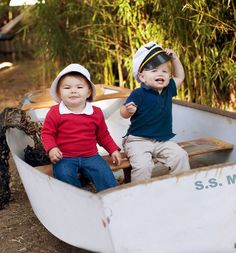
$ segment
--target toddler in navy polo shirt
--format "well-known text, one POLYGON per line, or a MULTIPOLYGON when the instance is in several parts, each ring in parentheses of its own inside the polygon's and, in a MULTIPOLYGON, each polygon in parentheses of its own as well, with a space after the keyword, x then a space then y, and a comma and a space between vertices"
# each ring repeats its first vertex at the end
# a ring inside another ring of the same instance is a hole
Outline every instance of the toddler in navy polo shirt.
POLYGON ((139 48, 133 58, 133 73, 136 80, 141 83, 141 87, 133 90, 120 110, 120 113, 123 118, 130 118, 131 123, 123 142, 124 151, 126 152, 132 167, 131 176, 131 181, 136 181, 150 178, 154 167, 154 159, 160 162, 170 168, 170 173, 176 174, 182 172, 190 170, 189 160, 187 152, 174 142, 169 140, 176 135, 172 132, 172 97, 177 96, 177 88, 180 87, 185 77, 184 69, 181 62, 173 50, 169 49, 164 49, 154 42, 150 42, 139 48))

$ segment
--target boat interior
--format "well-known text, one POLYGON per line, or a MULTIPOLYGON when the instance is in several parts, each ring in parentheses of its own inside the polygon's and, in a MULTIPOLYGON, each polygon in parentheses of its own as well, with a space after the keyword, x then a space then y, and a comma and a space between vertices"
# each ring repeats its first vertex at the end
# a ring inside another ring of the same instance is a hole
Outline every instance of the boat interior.
MULTIPOLYGON (((187 151, 190 159, 190 164, 192 169, 200 168, 220 164, 224 162, 229 162, 225 159, 235 146, 233 144, 219 138, 211 137, 202 137, 189 140, 179 141, 178 144, 187 151)), ((94 105, 98 102, 104 113, 107 120, 122 103, 120 98, 125 99, 129 94, 131 90, 123 88, 98 84, 96 86, 96 97, 94 101, 94 105), (113 104, 106 103, 106 100, 114 101, 113 104)), ((55 102, 51 100, 49 93, 49 89, 43 91, 41 90, 31 93, 26 94, 26 95, 22 101, 22 109, 29 112, 32 111, 49 107, 55 104, 55 102)), ((131 179, 131 167, 129 161, 124 152, 122 152, 123 162, 119 166, 112 163, 110 156, 102 154, 114 173, 119 180, 120 184, 130 183, 131 179)), ((156 161, 156 166, 153 172, 153 177, 157 177, 169 174, 169 169, 157 162, 156 161)), ((53 176, 52 169, 52 165, 46 165, 35 167, 40 171, 50 176, 53 176)))
MULTIPOLYGON (((211 167, 214 165, 211 163, 206 163, 203 156, 209 156, 210 153, 228 152, 232 150, 234 146, 233 144, 226 142, 216 138, 204 138, 187 141, 178 143, 180 146, 186 150, 188 154, 190 159, 191 169, 211 167)), ((122 179, 117 181, 121 184, 131 183, 131 172, 132 168, 127 157, 124 152, 121 152, 122 157, 123 161, 121 165, 115 165, 112 161, 109 155, 104 155, 103 157, 109 165, 114 174, 117 172, 123 171, 122 179)), ((154 169, 152 177, 157 177, 169 174, 169 169, 156 161, 156 168, 154 169)), ((41 171, 49 176, 53 176, 52 165, 48 163, 48 165, 37 166, 36 169, 41 171)), ((118 177, 121 175, 118 173, 118 177)), ((218 164, 222 165, 221 163, 218 164)))

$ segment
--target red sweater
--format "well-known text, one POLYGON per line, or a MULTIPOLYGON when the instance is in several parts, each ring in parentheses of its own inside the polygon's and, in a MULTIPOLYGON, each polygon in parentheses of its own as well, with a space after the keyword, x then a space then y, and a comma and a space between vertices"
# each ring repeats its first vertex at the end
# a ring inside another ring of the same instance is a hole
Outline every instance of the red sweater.
POLYGON ((110 135, 108 131, 107 126, 105 122, 103 114, 100 108, 93 106, 93 110, 94 110, 92 115, 80 114, 59 114, 59 104, 51 107, 45 119, 41 135, 43 145, 47 153, 54 147, 58 147, 61 151, 63 153, 63 157, 72 157, 81 156, 88 157, 94 155, 98 152, 96 144, 98 143, 101 146, 110 154, 111 154, 115 151, 120 149, 116 144, 110 135))

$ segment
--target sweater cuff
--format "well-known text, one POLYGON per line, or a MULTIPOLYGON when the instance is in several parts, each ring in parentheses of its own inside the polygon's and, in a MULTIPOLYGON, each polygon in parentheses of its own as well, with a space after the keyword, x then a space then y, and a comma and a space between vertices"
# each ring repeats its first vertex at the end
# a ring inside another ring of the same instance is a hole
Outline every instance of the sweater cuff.
POLYGON ((114 152, 118 150, 119 152, 121 150, 119 146, 116 145, 114 146, 110 149, 109 149, 108 153, 109 151, 109 155, 110 155, 114 152))

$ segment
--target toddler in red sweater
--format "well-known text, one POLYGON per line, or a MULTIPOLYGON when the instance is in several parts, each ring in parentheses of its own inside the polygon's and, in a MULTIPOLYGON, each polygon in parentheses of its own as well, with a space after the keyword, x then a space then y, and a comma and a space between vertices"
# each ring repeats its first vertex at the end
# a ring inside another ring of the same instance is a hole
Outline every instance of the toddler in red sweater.
POLYGON ((118 185, 110 168, 103 158, 98 154, 97 143, 105 149, 111 156, 113 161, 119 165, 121 161, 120 149, 111 137, 106 125, 103 114, 100 108, 94 106, 90 103, 96 94, 95 85, 91 82, 90 75, 87 69, 78 64, 71 64, 61 71, 51 85, 50 92, 52 97, 58 104, 51 107, 45 119, 42 131, 42 141, 45 149, 48 154, 50 159, 53 164, 53 169, 54 177, 60 180, 81 188, 81 182, 79 177, 79 173, 85 175, 95 185, 97 192, 118 185))

